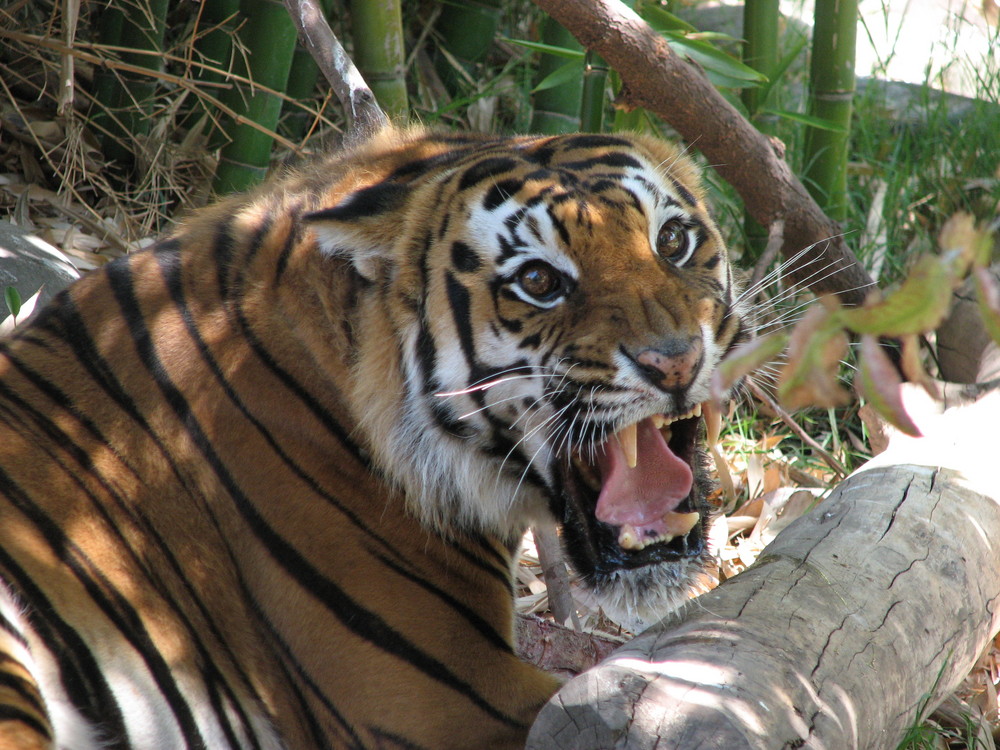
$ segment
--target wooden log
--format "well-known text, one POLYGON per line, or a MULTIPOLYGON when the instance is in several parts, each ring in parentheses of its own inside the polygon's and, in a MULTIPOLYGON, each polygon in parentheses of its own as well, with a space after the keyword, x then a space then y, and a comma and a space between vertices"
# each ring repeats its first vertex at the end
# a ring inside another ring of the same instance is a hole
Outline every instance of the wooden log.
POLYGON ((888 449, 847 479, 822 503, 783 531, 748 570, 694 601, 681 616, 652 628, 617 651, 602 664, 567 683, 541 712, 527 743, 533 749, 756 748, 894 748, 907 728, 927 714, 962 680, 1000 627, 1000 480, 997 445, 991 426, 1000 422, 1000 393, 993 391, 975 403, 938 414, 916 391, 907 391, 906 403, 927 437, 916 439, 895 436, 888 449))

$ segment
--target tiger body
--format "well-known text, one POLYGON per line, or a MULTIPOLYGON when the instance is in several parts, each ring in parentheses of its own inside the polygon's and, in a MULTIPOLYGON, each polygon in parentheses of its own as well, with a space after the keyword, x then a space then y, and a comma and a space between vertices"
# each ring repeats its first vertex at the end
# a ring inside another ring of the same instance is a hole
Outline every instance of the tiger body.
POLYGON ((707 378, 720 357, 744 332, 723 247, 704 207, 695 170, 673 147, 636 137, 503 138, 428 134, 390 132, 197 213, 150 249, 116 261, 72 286, 0 348, 0 748, 501 748, 522 746, 531 720, 557 684, 513 654, 512 572, 525 525, 561 521, 571 558, 600 591, 623 587, 655 608, 675 603, 705 560, 704 521, 697 485, 660 515, 696 510, 700 521, 687 535, 634 549, 622 528, 655 537, 663 525, 624 501, 608 500, 594 521, 595 488, 568 490, 575 460, 606 467, 617 458, 568 458, 568 451, 593 454, 624 424, 645 424, 653 413, 679 416, 707 397, 707 378), (653 252, 669 221, 671 249, 683 226, 690 252, 676 265, 653 252), (634 355, 664 331, 696 345, 634 355))

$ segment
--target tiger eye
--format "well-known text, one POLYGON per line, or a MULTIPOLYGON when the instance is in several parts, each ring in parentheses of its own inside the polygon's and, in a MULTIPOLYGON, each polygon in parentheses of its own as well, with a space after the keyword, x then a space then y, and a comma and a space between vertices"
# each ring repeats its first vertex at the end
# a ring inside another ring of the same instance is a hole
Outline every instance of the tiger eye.
POLYGON ((657 238, 657 252, 662 258, 673 260, 683 256, 688 247, 688 234, 684 225, 679 219, 671 219, 663 224, 659 231, 657 238))
POLYGON ((545 263, 537 261, 527 263, 518 271, 517 280, 519 285, 528 295, 543 301, 553 298, 562 288, 562 278, 558 271, 545 263))

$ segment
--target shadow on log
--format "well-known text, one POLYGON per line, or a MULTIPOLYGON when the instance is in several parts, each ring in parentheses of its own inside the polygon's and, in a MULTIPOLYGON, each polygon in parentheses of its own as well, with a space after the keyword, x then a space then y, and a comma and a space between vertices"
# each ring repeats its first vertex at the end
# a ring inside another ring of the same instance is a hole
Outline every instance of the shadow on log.
POLYGON ((529 749, 758 748, 894 748, 909 727, 935 707, 967 674, 1000 626, 997 604, 1000 593, 1000 479, 995 438, 986 430, 1000 421, 1000 392, 992 391, 975 402, 940 413, 922 391, 907 391, 906 404, 926 437, 915 439, 894 435, 887 450, 844 481, 827 500, 784 530, 749 569, 693 602, 685 612, 635 638, 600 665, 569 682, 541 712, 529 738, 529 749))

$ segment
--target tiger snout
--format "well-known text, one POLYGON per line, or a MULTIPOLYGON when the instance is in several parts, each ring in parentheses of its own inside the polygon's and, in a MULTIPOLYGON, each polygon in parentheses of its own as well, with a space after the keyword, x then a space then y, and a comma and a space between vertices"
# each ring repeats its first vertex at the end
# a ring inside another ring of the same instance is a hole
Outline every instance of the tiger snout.
POLYGON ((644 348, 634 355, 629 354, 629 358, 634 362, 639 373, 650 383, 662 391, 674 394, 678 394, 690 388, 701 369, 704 357, 704 349, 700 335, 690 337, 675 337, 660 342, 654 347, 644 348))

